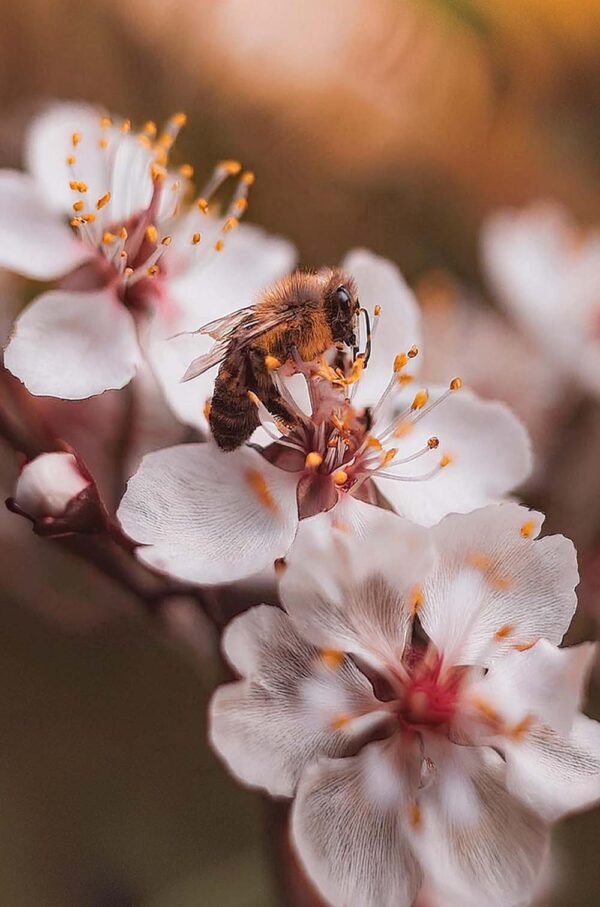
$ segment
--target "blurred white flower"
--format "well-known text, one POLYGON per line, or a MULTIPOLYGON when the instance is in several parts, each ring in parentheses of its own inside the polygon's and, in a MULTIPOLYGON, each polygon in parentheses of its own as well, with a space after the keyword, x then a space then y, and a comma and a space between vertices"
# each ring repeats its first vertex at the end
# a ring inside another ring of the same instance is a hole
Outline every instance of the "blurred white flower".
POLYGON ((522 328, 547 356, 554 367, 559 367, 565 374, 576 378, 584 388, 595 394, 600 393, 600 300, 598 289, 600 282, 600 231, 584 233, 574 222, 566 210, 557 204, 538 203, 520 211, 500 211, 489 217, 483 228, 481 241, 484 270, 499 299, 522 328))
POLYGON ((37 280, 58 281, 55 288, 38 296, 17 320, 5 354, 5 364, 34 394, 80 399, 128 384, 140 364, 142 341, 169 397, 170 385, 179 382, 162 367, 162 339, 214 315, 210 304, 215 296, 235 307, 240 298, 227 295, 242 288, 244 300, 290 268, 294 256, 290 246, 248 226, 231 235, 232 257, 225 266, 210 260, 243 215, 252 174, 242 172, 230 205, 221 217, 211 214, 210 198, 225 180, 241 172, 239 163, 227 160, 219 164, 194 205, 185 204, 192 188, 189 164, 176 171, 167 169, 170 151, 185 118, 181 113, 172 117, 160 134, 150 121, 138 135, 131 134, 129 121, 114 122, 89 106, 64 103, 53 106, 33 122, 26 140, 27 173, 0 170, 0 266, 37 280), (233 282, 227 273, 236 259, 240 280, 233 282), (148 316, 154 316, 147 337, 139 335, 148 316))
POLYGON ((357 502, 364 518, 358 533, 345 522, 345 501, 332 512, 303 522, 279 586, 284 610, 262 605, 234 619, 224 636, 224 653, 243 679, 218 689, 211 705, 210 736, 215 748, 239 780, 278 796, 293 796, 292 837, 303 865, 327 902, 340 907, 410 907, 425 880, 451 901, 475 907, 524 904, 531 895, 547 848, 549 822, 600 799, 600 725, 579 713, 583 687, 594 649, 591 644, 557 649, 574 613, 578 575, 573 543, 558 535, 536 541, 544 517, 512 503, 493 505, 470 514, 449 516, 433 529, 423 530, 388 512, 357 502))
POLYGON ((90 478, 82 473, 73 454, 66 452, 51 452, 42 454, 27 463, 22 469, 15 487, 14 500, 22 512, 33 519, 47 517, 58 518, 63 516, 71 503, 87 488, 92 484, 90 478))
POLYGON ((413 296, 394 265, 362 250, 348 255, 342 267, 355 278, 362 304, 373 311, 383 301, 373 354, 366 370, 354 367, 348 375, 317 362, 307 366, 305 378, 299 374, 288 379, 273 373, 287 406, 295 413, 298 425, 281 436, 270 416, 257 399, 266 448, 247 446, 226 454, 213 443, 177 446, 147 455, 129 483, 118 514, 124 530, 141 545, 137 556, 147 564, 185 580, 212 584, 236 580, 265 569, 288 552, 300 520, 332 508, 340 498, 346 498, 345 519, 362 521, 362 509, 354 507, 359 498, 376 504, 378 492, 384 494, 399 513, 423 525, 433 525, 450 512, 466 512, 499 499, 527 477, 531 464, 527 432, 504 405, 480 400, 455 379, 449 385, 414 389, 418 359, 414 343, 419 337, 419 311, 413 296))

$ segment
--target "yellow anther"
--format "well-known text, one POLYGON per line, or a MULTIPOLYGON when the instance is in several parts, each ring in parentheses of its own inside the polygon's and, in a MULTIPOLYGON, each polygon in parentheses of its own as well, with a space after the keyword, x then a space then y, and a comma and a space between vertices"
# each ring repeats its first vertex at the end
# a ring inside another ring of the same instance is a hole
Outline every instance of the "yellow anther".
POLYGON ((207 214, 209 210, 209 205, 206 199, 201 197, 197 199, 196 203, 198 208, 203 214, 207 214))
POLYGON ((109 202, 111 198, 111 193, 108 191, 97 200, 96 204, 96 208, 99 210, 105 206, 109 202))
POLYGON ((248 202, 246 198, 239 198, 235 203, 235 207, 237 211, 243 212, 248 208, 248 202))
POLYGON ((74 155, 68 155, 66 159, 66 161, 67 165, 71 166, 75 164, 76 163, 76 159, 74 155))
POLYGON ((112 125, 112 121, 110 117, 106 116, 100 119, 100 125, 102 129, 106 129, 110 127, 112 125))
POLYGON ((187 121, 187 115, 183 112, 177 112, 170 118, 170 122, 179 128, 183 127, 187 121))
POLYGON ((223 232, 225 233, 229 232, 239 226, 239 220, 235 217, 232 216, 227 218, 223 226, 223 232))
POLYGON ((82 210, 84 206, 84 202, 81 200, 79 200, 74 203, 73 203, 72 207, 75 212, 78 212, 82 210))
POLYGON ((93 213, 86 213, 82 215, 82 220, 87 223, 92 223, 96 220, 96 215, 93 213))
POLYGON ((241 172, 241 163, 236 160, 224 160, 218 163, 218 167, 222 169, 229 175, 234 176, 241 172))
POLYGON ((119 238, 124 241, 127 239, 128 235, 127 229, 123 226, 119 232, 119 238))
POLYGON ((192 244, 197 245, 201 240, 201 234, 198 232, 192 234, 191 240, 192 244))
POLYGON ((414 380, 414 375, 407 373, 399 374, 397 379, 399 384, 403 385, 410 383, 414 380))
POLYGON ((154 121, 149 120, 144 124, 143 131, 148 137, 152 139, 156 136, 157 130, 156 123, 155 125, 154 121))
POLYGON ((520 534, 525 538, 530 538, 533 534, 536 528, 536 524, 533 520, 529 520, 522 525, 520 529, 520 534))
POLYGON ((71 139, 73 147, 75 147, 80 143, 81 139, 81 133, 77 132, 73 132, 71 139))
POLYGON ((343 486, 348 480, 348 476, 346 471, 340 469, 335 472, 332 477, 334 482, 337 486, 343 486))
POLYGON ((460 390, 463 386, 463 382, 460 377, 456 377, 449 383, 449 389, 453 391, 460 390))
POLYGON ((224 244, 223 240, 217 240, 214 247, 217 252, 219 252, 224 248, 224 244))
POLYGON ((103 149, 107 148, 109 143, 107 138, 105 137, 101 137, 98 141, 98 143, 99 147, 103 149))
POLYGON ((243 174, 242 179, 243 184, 247 186, 251 186, 255 180, 255 173, 248 171, 243 174))
POLYGON ((158 232, 156 226, 150 223, 145 230, 145 235, 148 240, 152 243, 156 243, 158 236, 158 232))
POLYGON ((377 317, 381 314, 381 306, 379 305, 375 305, 374 308, 374 316, 377 317))
POLYGON ((420 807, 416 801, 412 801, 409 806, 409 816, 408 816, 410 825, 414 828, 419 828, 422 823, 422 812, 420 807))
POLYGON ((114 242, 117 238, 117 236, 109 231, 105 231, 103 234, 102 241, 105 244, 110 244, 114 242))
POLYGON ((159 272, 159 266, 155 264, 151 266, 147 269, 147 273, 149 277, 155 277, 159 272))
POLYGON ((509 624, 505 624, 496 631, 494 635, 495 640, 500 641, 507 638, 509 636, 514 632, 514 626, 509 624))
POLYGON ((305 460, 305 468, 311 469, 314 468, 318 468, 321 464, 323 460, 322 455, 316 451, 312 451, 307 454, 305 460))
POLYGON ((151 166, 150 170, 152 179, 155 182, 162 182, 166 178, 167 172, 165 168, 161 164, 154 162, 151 166))
POLYGON ((146 134, 142 133, 137 136, 137 141, 142 145, 147 148, 151 148, 152 146, 151 139, 146 134))
POLYGON ((172 237, 169 235, 167 235, 161 239, 161 245, 165 246, 169 246, 170 245, 172 241, 172 237))
POLYGON ((421 585, 416 585, 412 591, 410 599, 410 610, 413 616, 417 613, 422 606, 423 602, 423 593, 421 585))
POLYGON ((245 472, 245 477, 248 484, 259 500, 264 507, 274 512, 278 511, 278 507, 264 476, 258 469, 250 469, 245 472))
POLYGON ((271 355, 266 355, 264 358, 264 362, 265 366, 268 370, 272 370, 280 368, 282 364, 280 360, 276 357, 271 355))
POLYGON ((211 409, 211 402, 208 398, 205 402, 203 409, 203 414, 206 420, 208 420, 210 415, 211 409))
POLYGON ((131 129, 131 122, 129 119, 125 119, 121 124, 120 128, 122 133, 128 133, 131 129))
POLYGON ((82 217, 72 217, 69 222, 72 227, 80 227, 84 222, 82 217))
POLYGON ((181 185, 181 184, 180 180, 176 180, 172 183, 170 188, 172 192, 176 192, 180 189, 181 185))
POLYGON ((429 392, 425 389, 424 390, 418 391, 415 396, 411 405, 411 410, 415 411, 420 409, 424 407, 428 401, 429 397, 429 392))
POLYGON ((528 651, 535 646, 538 641, 539 640, 535 639, 525 643, 516 643, 511 645, 511 648, 519 652, 523 652, 528 651))
POLYGON ((87 191, 88 187, 86 183, 76 180, 71 180, 69 183, 70 188, 75 191, 81 192, 82 193, 87 191))
POLYGON ((179 168, 179 172, 182 177, 186 179, 190 179, 193 177, 194 171, 193 167, 189 163, 185 163, 179 168))
POLYGON ((440 468, 444 468, 448 466, 452 462, 452 458, 450 454, 446 453, 441 457, 439 464, 440 468))
POLYGON ((397 354, 394 360, 393 369, 394 373, 398 373, 401 369, 405 367, 408 361, 408 357, 406 353, 397 354))
MULTIPOLYGON (((166 167, 168 160, 168 150, 164 146, 164 135, 162 135, 156 144, 155 142, 154 151, 155 155, 154 160, 156 164, 163 168, 166 167)), ((172 144, 172 139, 168 136, 170 144, 172 144)))
POLYGON ((429 438, 427 442, 427 447, 432 450, 438 448, 440 443, 438 438, 434 436, 430 438, 429 438))
POLYGON ((396 448, 392 448, 386 451, 385 451, 381 458, 380 462, 380 466, 383 467, 393 460, 397 453, 398 452, 396 448))
POLYGON ((412 345, 407 354, 409 359, 415 358, 418 354, 418 349, 416 345, 412 345))
POLYGON ((126 267, 124 270, 124 276, 128 278, 132 276, 135 270, 131 267, 126 267))
POLYGON ((528 714, 516 724, 511 727, 508 731, 509 736, 514 739, 519 739, 531 728, 534 723, 534 717, 530 714, 528 714))
POLYGON ((347 726, 351 720, 351 716, 344 713, 340 713, 332 718, 331 723, 331 728, 334 730, 340 730, 347 726))
POLYGON ((374 435, 370 435, 367 440, 367 447, 378 450, 382 450, 382 445, 380 441, 374 435))
POLYGON ((402 420, 398 425, 394 431, 393 435, 395 438, 399 438, 406 437, 413 429, 412 423, 408 420, 402 420))
POLYGON ((325 648, 320 651, 320 658, 325 665, 330 668, 338 668, 344 663, 344 654, 340 650, 329 648, 325 648))

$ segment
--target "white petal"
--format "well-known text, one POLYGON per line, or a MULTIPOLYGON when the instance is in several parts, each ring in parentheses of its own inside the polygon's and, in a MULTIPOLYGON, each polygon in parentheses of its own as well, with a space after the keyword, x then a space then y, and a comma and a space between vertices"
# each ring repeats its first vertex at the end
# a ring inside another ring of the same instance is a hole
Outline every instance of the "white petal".
POLYGON ((507 783, 512 792, 547 821, 555 821, 566 814, 589 808, 600 802, 600 724, 580 714, 575 720, 572 732, 567 736, 558 735, 548 727, 537 725, 517 739, 497 738, 497 745, 507 761, 507 783))
POLYGON ((170 406, 182 421, 195 427, 206 428, 207 424, 203 414, 204 404, 212 395, 217 370, 213 369, 184 385, 181 379, 192 360, 208 350, 213 342, 209 337, 194 336, 166 339, 179 332, 195 330, 210 321, 253 303, 260 292, 293 268, 296 255, 293 245, 278 237, 273 237, 253 225, 242 224, 228 236, 224 249, 205 265, 200 254, 197 265, 189 267, 169 282, 169 293, 173 301, 173 309, 155 322, 148 352, 150 360, 170 406))
POLYGON ((508 725, 517 726, 529 716, 534 716, 538 722, 549 726, 559 734, 568 735, 584 699, 585 689, 596 653, 596 646, 590 642, 564 648, 559 648, 541 638, 532 648, 524 652, 512 651, 495 660, 482 680, 476 685, 475 692, 483 699, 490 702, 508 725))
POLYGON ((288 617, 277 608, 264 605, 252 609, 234 620, 225 633, 224 648, 229 659, 249 679, 221 687, 213 698, 210 715, 210 740, 235 776, 245 783, 264 788, 273 795, 291 796, 304 767, 320 755, 345 755, 365 731, 365 721, 371 725, 382 716, 369 714, 379 707, 370 684, 349 659, 329 666, 316 648, 303 640, 297 633, 288 617))
POLYGON ((56 290, 43 294, 27 307, 16 322, 13 335, 5 351, 4 358, 6 367, 25 384, 30 393, 73 399, 82 399, 110 389, 119 389, 129 382, 135 373, 140 357, 135 325, 130 314, 109 289, 94 292, 79 293, 56 290))
POLYGON ((442 893, 470 907, 513 907, 527 903, 536 882, 547 848, 549 838, 546 825, 507 791, 504 785, 500 766, 482 765, 472 779, 478 802, 478 820, 460 821, 448 808, 448 798, 442 798, 435 783, 423 791, 418 801, 421 811, 421 821, 410 831, 411 843, 421 862, 427 876, 442 893))
POLYGON ((403 520, 390 512, 362 502, 342 500, 332 511, 302 521, 288 559, 288 566, 281 580, 280 593, 284 605, 303 634, 316 644, 357 654, 368 660, 390 662, 401 658, 412 619, 410 607, 416 585, 422 582, 432 567, 432 552, 426 531, 403 520))
POLYGON ((176 446, 146 455, 136 474, 130 480, 118 514, 125 531, 142 546, 137 553, 141 561, 181 579, 206 584, 229 582, 255 574, 286 553, 295 535, 298 522, 295 476, 269 464, 255 451, 247 447, 225 454, 213 443, 176 446))
POLYGON ((16 483, 14 498, 19 507, 29 516, 36 517, 48 516, 57 517, 63 514, 71 500, 81 493, 90 484, 90 480, 82 474, 73 455, 66 452, 51 452, 39 455, 24 466, 16 483))
POLYGON ((0 266, 34 279, 49 280, 59 277, 77 267, 94 254, 92 247, 75 238, 70 228, 55 214, 46 209, 39 196, 39 191, 30 176, 16 171, 0 170, 0 266))
POLYGON ((407 842, 403 826, 405 783, 401 776, 393 777, 394 768, 388 747, 375 743, 365 748, 358 756, 344 759, 325 759, 306 770, 300 783, 292 814, 292 839, 305 869, 323 897, 334 907, 411 907, 421 883, 421 872, 407 842), (387 778, 390 783, 387 796, 373 796, 373 788, 387 778))
MULTIPOLYGON (((111 222, 123 223, 148 208, 152 199, 154 187, 151 175, 151 167, 154 157, 152 151, 131 134, 122 135, 116 130, 111 130, 109 136, 109 152, 111 179, 110 185, 105 188, 111 191, 111 198, 106 210, 111 222)), ((168 190, 164 183, 160 184, 162 194, 168 190)))
POLYGON ((72 203, 80 197, 69 186, 69 181, 75 179, 87 183, 88 191, 84 196, 93 207, 97 199, 110 189, 109 178, 109 160, 107 151, 99 146, 99 140, 104 134, 100 126, 101 111, 87 104, 66 102, 55 104, 33 120, 26 139, 25 156, 28 168, 38 185, 45 203, 52 209, 65 214, 72 213, 72 203), (75 156, 76 164, 71 169, 65 161, 69 155, 75 156), (82 136, 78 145, 73 147, 72 137, 75 132, 82 136))
MULTIPOLYGON (((413 345, 421 346, 421 321, 419 308, 413 293, 404 280, 398 268, 393 263, 366 250, 354 250, 347 255, 342 263, 342 268, 356 279, 360 304, 366 308, 372 318, 375 305, 382 306, 370 362, 362 377, 354 401, 358 405, 371 405, 376 402, 392 376, 394 359, 398 353, 405 352, 413 345)), ((419 360, 415 358, 411 372, 417 373, 419 360)))
POLYGON ((419 615, 425 631, 451 662, 462 664, 488 663, 511 647, 529 645, 543 637, 556 644, 561 641, 576 607, 575 587, 578 582, 576 555, 572 542, 559 535, 535 540, 544 517, 516 504, 506 503, 487 507, 468 515, 450 515, 432 531, 439 558, 436 569, 423 585, 423 602, 419 615))
MULTIPOLYGON (((466 513, 499 499, 524 481, 531 470, 531 456, 529 440, 525 429, 504 404, 482 400, 465 388, 451 394, 449 398, 430 414, 423 417, 405 436, 394 442, 400 459, 426 447, 429 437, 439 438, 439 447, 410 463, 387 466, 385 471, 404 476, 420 477, 435 467, 445 453, 449 455, 451 462, 427 481, 402 481, 380 478, 376 480, 379 488, 400 514, 423 525, 432 526, 449 513, 466 513)), ((439 398, 444 388, 429 388, 431 402, 439 398)))

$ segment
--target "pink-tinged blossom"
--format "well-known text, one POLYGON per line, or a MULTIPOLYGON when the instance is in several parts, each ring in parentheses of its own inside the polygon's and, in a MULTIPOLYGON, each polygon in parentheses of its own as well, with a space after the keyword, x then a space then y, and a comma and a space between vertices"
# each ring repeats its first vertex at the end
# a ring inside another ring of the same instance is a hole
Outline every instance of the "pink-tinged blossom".
POLYGON ((169 166, 172 147, 185 118, 181 113, 171 118, 161 132, 149 121, 138 134, 133 134, 128 120, 112 120, 88 106, 67 103, 54 105, 33 121, 25 145, 27 172, 0 170, 0 266, 30 278, 53 284, 25 309, 15 323, 4 357, 6 367, 21 380, 32 394, 80 399, 124 386, 133 378, 145 351, 168 398, 179 416, 183 391, 164 351, 164 338, 218 315, 223 305, 236 308, 240 294, 250 297, 290 268, 295 254, 287 242, 270 238, 255 227, 238 227, 253 177, 232 160, 220 163, 194 203, 190 203, 192 167, 184 165, 176 171, 169 166), (210 197, 230 176, 238 181, 228 208, 219 217, 210 197))
POLYGON ((413 296, 394 265, 365 251, 352 252, 342 265, 356 280, 361 303, 372 312, 382 307, 373 340, 373 354, 365 370, 359 357, 355 366, 337 370, 324 362, 295 365, 302 373, 288 377, 276 369, 272 375, 297 421, 293 428, 278 427, 259 400, 255 399, 263 426, 258 431, 262 445, 247 446, 226 454, 213 443, 173 447, 147 455, 128 487, 118 513, 124 530, 141 545, 137 553, 142 561, 180 578, 203 583, 231 582, 268 567, 287 553, 301 520, 330 509, 341 499, 346 501, 347 520, 362 520, 363 509, 353 507, 360 499, 376 505, 382 494, 398 513, 422 525, 433 525, 450 512, 467 512, 499 499, 526 479, 532 464, 526 431, 503 404, 481 400, 454 377, 445 386, 423 387, 418 378, 419 311, 413 296))
POLYGON ((593 654, 593 645, 557 648, 575 611, 578 576, 574 546, 560 535, 538 540, 543 516, 511 503, 493 505, 470 514, 450 516, 428 531, 385 511, 357 502, 363 521, 349 524, 344 500, 333 511, 302 522, 279 586, 283 610, 261 605, 233 620, 223 639, 225 654, 241 679, 218 689, 211 704, 210 737, 216 751, 239 780, 276 796, 293 797, 292 839, 302 864, 326 902, 336 907, 410 907, 424 882, 444 896, 444 901, 478 907, 516 907, 530 900, 547 850, 550 823, 567 813, 587 807, 600 799, 600 726, 580 713, 582 690, 593 654))
POLYGON ((594 394, 600 393, 600 309, 598 293, 600 278, 600 231, 585 232, 575 224, 568 212, 558 204, 545 202, 535 204, 523 210, 502 210, 490 216, 483 227, 481 244, 483 267, 492 288, 516 322, 549 359, 554 368, 559 367, 565 375, 576 378, 583 387, 594 394))

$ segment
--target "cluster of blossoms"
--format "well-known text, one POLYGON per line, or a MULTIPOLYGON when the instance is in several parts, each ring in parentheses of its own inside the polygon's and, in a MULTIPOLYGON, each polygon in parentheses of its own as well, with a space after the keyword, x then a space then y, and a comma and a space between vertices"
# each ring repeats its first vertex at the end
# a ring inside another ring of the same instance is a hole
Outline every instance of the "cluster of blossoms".
MULTIPOLYGON (((482 400, 451 375, 442 386, 419 375, 421 336, 418 305, 395 265, 359 249, 342 262, 374 324, 370 362, 331 350, 314 362, 273 362, 272 380, 292 419, 285 425, 250 391, 261 424, 249 444, 226 453, 210 438, 149 453, 129 481, 117 515, 142 564, 178 580, 211 586, 266 573, 277 583, 281 607, 260 605, 236 617, 223 636, 224 653, 241 679, 217 690, 210 709, 210 741, 235 776, 275 796, 292 798, 292 840, 306 873, 332 907, 410 907, 425 884, 456 904, 516 907, 529 901, 546 852, 552 822, 600 799, 600 726, 579 712, 594 646, 559 647, 575 610, 578 575, 574 546, 561 535, 538 539, 544 517, 505 499, 531 472, 531 451, 526 431, 504 404, 482 400)), ((213 376, 206 373, 184 386, 179 381, 204 342, 203 336, 166 337, 229 316, 294 266, 290 245, 239 223, 251 178, 234 162, 222 162, 195 203, 188 203, 192 168, 169 169, 169 154, 183 118, 176 115, 159 135, 151 122, 135 137, 126 121, 117 123, 71 105, 48 112, 34 125, 27 145, 30 173, 0 173, 1 227, 7 238, 0 251, 0 263, 32 278, 59 281, 22 312, 5 352, 5 364, 33 393, 79 399, 130 382, 144 355, 175 414, 186 424, 206 431, 213 376), (232 201, 218 216, 208 200, 226 178, 240 174, 232 201), (32 230, 40 255, 25 256, 18 229, 32 230), (221 253, 223 237, 234 230, 227 254, 198 256, 199 248, 221 253)), ((47 453, 24 468, 11 505, 44 531, 68 529, 70 516, 100 505, 92 478, 71 451, 47 453)))

